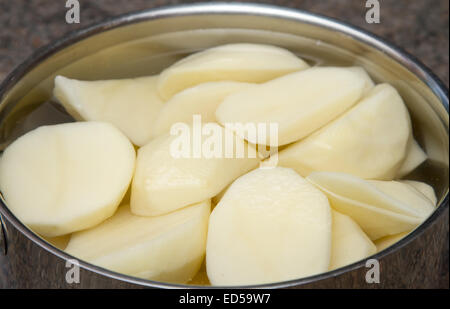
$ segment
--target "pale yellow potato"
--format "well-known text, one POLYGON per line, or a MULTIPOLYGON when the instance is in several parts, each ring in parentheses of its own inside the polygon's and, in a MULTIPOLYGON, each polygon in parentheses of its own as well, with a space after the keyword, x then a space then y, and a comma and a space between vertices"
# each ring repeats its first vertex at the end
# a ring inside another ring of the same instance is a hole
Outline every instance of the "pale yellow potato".
POLYGON ((230 186, 228 186, 223 189, 223 190, 213 197, 212 197, 211 201, 213 206, 215 206, 219 203, 226 191, 229 187, 230 186))
POLYGON ((68 78, 58 75, 55 79, 54 95, 70 114, 77 120, 98 121, 110 122, 117 127, 136 145, 141 146, 147 143, 153 135, 153 128, 154 122, 159 112, 163 105, 163 102, 157 94, 156 87, 157 76, 153 76, 130 79, 107 80, 95 81, 82 81, 68 78))
POLYGON ((332 213, 332 244, 330 264, 330 270, 336 269, 353 263, 368 257, 377 252, 377 249, 375 245, 359 226, 348 216, 333 210, 332 213))
POLYGON ((172 125, 179 122, 183 122, 189 124, 193 123, 193 115, 200 115, 202 122, 216 122, 215 112, 218 106, 227 95, 234 93, 252 86, 254 84, 248 83, 235 82, 227 81, 222 81, 218 82, 210 82, 201 84, 184 90, 178 93, 165 103, 156 120, 153 129, 154 137, 169 132, 172 125))
POLYGON ((207 276, 206 268, 206 264, 205 260, 204 260, 200 268, 200 269, 192 280, 187 283, 191 285, 209 286, 211 285, 207 276))
POLYGON ((71 234, 67 234, 69 235, 65 235, 54 237, 42 237, 43 239, 55 247, 61 250, 64 250, 67 246, 70 240, 71 234))
POLYGON ((55 237, 91 227, 98 224, 109 217, 114 213, 128 188, 133 174, 135 162, 135 151, 127 137, 111 124, 99 122, 77 122, 41 127, 26 134, 15 141, 6 149, 3 155, 0 173, 0 188, 10 210, 25 224, 39 234, 46 237, 55 237))
MULTIPOLYGON (((373 184, 360 178, 347 174, 331 172, 313 172, 306 178, 326 194, 332 207, 337 211, 351 217, 363 230, 372 241, 388 235, 392 235, 411 230, 424 221, 428 214, 424 214, 423 209, 418 209, 417 204, 411 205, 407 203, 416 197, 416 195, 408 196, 399 195, 394 197, 387 194, 380 190, 373 184)), ((424 202, 421 198, 420 202, 424 202)), ((423 206, 424 209, 428 206, 423 206)))
POLYGON ((352 67, 348 67, 348 69, 353 71, 358 74, 361 79, 365 82, 363 91, 363 95, 367 95, 375 86, 375 83, 364 68, 359 66, 356 66, 352 67))
POLYGON ((423 163, 428 157, 426 153, 422 149, 415 139, 412 139, 404 161, 397 172, 396 178, 400 178, 410 173, 423 163))
POLYGON ((184 283, 194 278, 200 267, 204 258, 207 234, 207 229, 210 210, 210 201, 208 200, 190 206, 183 209, 163 216, 153 217, 144 217, 133 215, 130 211, 128 204, 121 206, 115 215, 99 225, 93 228, 73 234, 65 251, 77 258, 113 271, 141 278, 169 282, 184 283))
MULTIPOLYGON (((145 146, 139 149, 137 158, 135 175, 133 180, 131 194, 131 211, 137 215, 154 216, 164 214, 186 206, 193 203, 210 198, 216 195, 235 179, 241 175, 258 166, 259 162, 256 155, 252 158, 246 154, 241 158, 226 158, 223 151, 219 157, 207 157, 201 152, 196 159, 193 141, 190 145, 190 157, 175 157, 172 148, 182 136, 174 136, 166 134, 153 140, 145 146)), ((226 134, 225 129, 217 124, 210 123, 211 127, 223 136, 226 134)), ((237 138, 237 142, 242 148, 247 149, 246 141, 237 138)), ((190 141, 194 139, 191 128, 190 141)))
POLYGON ((287 147, 278 154, 279 165, 295 169, 299 174, 306 176, 315 171, 329 171, 347 173, 366 179, 393 179, 404 160, 411 135, 411 126, 409 114, 400 96, 392 86, 385 84, 377 86, 355 106, 343 115, 326 126, 305 139, 287 147))
POLYGON ((210 216, 206 254, 207 275, 212 285, 223 285, 228 286, 270 283, 301 278, 327 271, 329 267, 331 246, 331 212, 327 197, 291 169, 281 168, 260 169, 260 168, 238 178, 228 189, 210 216))
POLYGON ((131 191, 131 186, 129 186, 129 187, 121 201, 120 205, 124 204, 128 204, 130 203, 131 191))
POLYGON ((376 249, 377 247, 377 252, 379 252, 391 246, 403 238, 410 233, 410 231, 406 231, 408 232, 405 232, 393 235, 387 236, 386 236, 375 241, 376 249))
POLYGON ((246 127, 237 134, 252 143, 274 146, 279 146, 294 142, 307 136, 343 113, 357 102, 363 94, 366 82, 360 77, 360 73, 345 68, 329 67, 315 67, 310 69, 289 74, 228 96, 216 110, 216 118, 221 124, 230 123, 254 124, 252 128, 265 123, 267 128, 271 123, 278 126, 278 139, 274 141, 268 137, 268 133, 255 135, 246 127))
POLYGON ((400 182, 407 184, 413 187, 418 191, 422 193, 425 196, 431 201, 432 205, 436 206, 437 204, 437 197, 433 188, 429 185, 423 182, 418 181, 406 180, 401 180, 400 182))
POLYGON ((369 183, 373 185, 379 190, 389 196, 403 203, 408 205, 409 208, 413 209, 418 215, 420 217, 426 218, 433 212, 435 208, 431 201, 423 194, 419 191, 413 187, 411 185, 396 181, 386 181, 368 180, 369 183))
POLYGON ((268 45, 239 43, 241 44, 231 44, 214 47, 191 55, 177 62, 163 71, 158 79, 158 91, 161 97, 166 100, 170 99, 173 95, 187 88, 203 83, 213 81, 233 81, 242 82, 261 83, 286 74, 308 68, 308 64, 292 53, 285 49, 268 45))

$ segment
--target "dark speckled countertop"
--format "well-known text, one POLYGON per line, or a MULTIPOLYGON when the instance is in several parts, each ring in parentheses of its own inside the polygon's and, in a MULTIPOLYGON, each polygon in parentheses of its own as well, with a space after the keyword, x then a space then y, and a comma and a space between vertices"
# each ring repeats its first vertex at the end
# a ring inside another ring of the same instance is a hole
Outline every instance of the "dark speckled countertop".
MULTIPOLYGON (((381 14, 381 24, 368 24, 365 20, 365 0, 266 0, 252 2, 275 4, 304 10, 336 18, 368 30, 405 49, 423 62, 437 74, 448 87, 449 78, 449 0, 380 0, 381 14)), ((133 11, 174 4, 200 2, 190 0, 184 1, 174 0, 79 0, 81 7, 81 24, 65 24, 65 1, 45 0, 0 0, 0 80, 37 48, 63 36, 68 32, 112 16, 133 11)))
MULTIPOLYGON (((255 2, 273 4, 304 10, 338 19, 365 29, 378 35, 404 49, 419 59, 441 78, 445 85, 449 86, 449 0, 379 0, 381 4, 381 24, 368 24, 365 20, 365 0, 264 0, 255 2)), ((11 70, 38 48, 61 37, 66 33, 116 15, 134 11, 175 4, 199 2, 190 0, 185 1, 175 0, 78 0, 81 4, 81 24, 66 24, 65 19, 65 1, 57 0, 0 0, 0 81, 2 81, 11 70)), ((435 253, 441 257, 433 272, 427 271, 427 264, 420 265, 420 276, 416 282, 424 282, 424 287, 448 287, 448 212, 443 218, 441 227, 447 236, 443 241, 444 246, 435 253)), ((412 264, 416 256, 430 253, 418 251, 412 257, 412 264)), ((404 285, 409 286, 407 281, 404 285)))

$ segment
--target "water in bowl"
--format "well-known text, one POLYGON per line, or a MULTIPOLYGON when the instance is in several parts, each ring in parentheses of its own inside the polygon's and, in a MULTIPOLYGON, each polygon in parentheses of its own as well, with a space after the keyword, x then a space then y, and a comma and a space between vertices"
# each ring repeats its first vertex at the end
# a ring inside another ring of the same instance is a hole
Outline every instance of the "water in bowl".
MULTIPOLYGON (((423 181, 433 186, 439 199, 444 197, 448 189, 448 139, 446 131, 433 110, 421 95, 419 88, 415 89, 408 80, 401 79, 387 67, 383 67, 372 62, 365 57, 331 45, 323 42, 303 37, 266 31, 233 29, 213 29, 209 30, 194 30, 169 33, 131 41, 100 50, 72 62, 56 70, 37 82, 29 91, 24 91, 17 99, 3 103, 0 107, 0 151, 4 150, 10 143, 22 135, 40 126, 75 121, 52 96, 53 82, 55 76, 60 75, 83 80, 93 80, 127 78, 158 74, 162 70, 185 56, 212 46, 230 43, 258 43, 275 45, 289 49, 313 66, 363 66, 376 82, 389 82, 398 89, 410 111, 415 137, 428 154, 430 159, 404 178, 423 181)), ((204 264, 199 274, 191 283, 203 285, 208 284, 204 264)))

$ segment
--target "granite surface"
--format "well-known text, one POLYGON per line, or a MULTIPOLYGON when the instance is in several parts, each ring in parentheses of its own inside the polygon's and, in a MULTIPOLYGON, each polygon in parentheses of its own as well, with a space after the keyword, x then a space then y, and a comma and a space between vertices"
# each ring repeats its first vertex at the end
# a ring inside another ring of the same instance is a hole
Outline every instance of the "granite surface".
MULTIPOLYGON (((367 24, 364 17, 366 12, 365 0, 268 0, 252 2, 268 3, 305 10, 339 19, 370 31, 403 48, 418 58, 441 78, 445 85, 449 86, 449 0, 380 0, 381 6, 381 24, 367 24)), ((199 2, 200 1, 159 0, 79 0, 81 4, 81 24, 66 24, 65 19, 66 9, 63 1, 45 0, 0 0, 0 81, 17 65, 27 57, 36 49, 54 40, 63 37, 66 33, 116 15, 134 11, 174 4, 199 2)), ((423 286, 430 287, 448 287, 448 213, 446 214, 443 234, 447 236, 443 246, 437 246, 441 253, 439 265, 435 266, 439 271, 430 272, 424 269, 423 278, 416 278, 418 282, 432 282, 423 286)))
MULTIPOLYGON (((380 24, 368 24, 365 20, 366 9, 364 0, 265 0, 252 2, 268 3, 305 10, 339 19, 370 31, 405 49, 423 62, 437 74, 448 87, 449 81, 449 0, 380 0, 380 24)), ((37 48, 63 36, 68 32, 119 14, 167 5, 198 2, 190 0, 185 1, 173 0, 79 0, 81 9, 81 24, 65 24, 65 1, 43 0, 0 0, 0 80, 37 48)))

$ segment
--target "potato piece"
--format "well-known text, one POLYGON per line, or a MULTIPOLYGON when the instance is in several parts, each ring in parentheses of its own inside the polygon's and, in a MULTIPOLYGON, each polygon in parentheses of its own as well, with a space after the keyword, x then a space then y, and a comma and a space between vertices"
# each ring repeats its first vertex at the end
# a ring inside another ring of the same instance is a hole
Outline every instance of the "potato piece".
MULTIPOLYGON (((186 206, 193 203, 210 198, 216 195, 230 183, 239 176, 258 166, 259 160, 246 155, 242 158, 225 158, 223 151, 219 157, 206 158, 201 152, 198 157, 194 157, 194 142, 190 143, 191 157, 175 157, 172 151, 177 141, 183 136, 173 136, 166 134, 155 139, 145 146, 139 149, 137 159, 135 175, 132 183, 131 202, 131 210, 135 215, 154 216, 164 214, 186 206)), ((226 133, 224 128, 214 123, 209 123, 210 126, 224 137, 226 133)), ((245 142, 237 137, 237 141, 243 149, 247 147, 245 142)), ((192 127, 189 140, 193 141, 195 138, 192 133, 192 127)))
POLYGON ((205 260, 204 260, 200 268, 200 269, 192 280, 188 282, 188 284, 193 285, 205 286, 209 286, 211 285, 207 276, 206 269, 206 265, 205 260))
POLYGON ((379 252, 391 246, 403 238, 410 233, 410 231, 406 231, 408 232, 405 232, 393 235, 387 236, 386 236, 375 241, 376 249, 377 247, 377 252, 379 252))
POLYGON ((375 86, 375 84, 371 78, 368 74, 366 70, 362 67, 356 66, 352 67, 347 68, 350 70, 351 70, 359 75, 359 76, 365 83, 363 93, 364 96, 368 94, 375 86))
POLYGON ((365 82, 360 77, 360 73, 345 68, 327 67, 316 67, 307 70, 290 74, 250 88, 228 96, 217 109, 216 116, 220 123, 250 123, 255 125, 264 124, 268 127, 270 123, 278 124, 278 141, 274 141, 268 138, 269 134, 253 136, 247 129, 236 133, 251 143, 275 146, 285 145, 305 137, 334 119, 356 103, 363 93, 365 82))
POLYGON ((330 270, 336 269, 353 263, 363 259, 376 253, 377 248, 367 235, 362 230, 350 217, 333 210, 332 213, 332 245, 330 265, 330 270))
POLYGON ((214 208, 218 203, 219 203, 222 198, 229 187, 229 184, 228 186, 223 189, 223 190, 213 197, 212 196, 211 202, 214 208))
POLYGON ((296 279, 320 273, 328 270, 330 260, 331 242, 331 215, 328 200, 324 195, 292 170, 284 168, 272 168, 270 169, 257 169, 237 179, 228 189, 210 216, 206 254, 206 264, 208 277, 212 285, 238 285, 261 284, 296 279))
POLYGON ((407 152, 406 157, 404 161, 398 171, 397 170, 396 178, 400 178, 410 173, 423 163, 427 159, 427 155, 422 149, 415 139, 412 139, 411 144, 407 152))
POLYGON ((388 84, 377 85, 361 102, 336 120, 307 138, 287 147, 278 154, 279 165, 292 168, 302 175, 307 176, 313 171, 328 171, 348 173, 366 179, 392 179, 403 162, 411 134, 411 125, 408 112, 401 98, 395 89, 388 84))
POLYGON ((216 122, 215 112, 218 106, 227 95, 247 88, 255 84, 225 81, 220 82, 211 82, 198 85, 184 90, 178 93, 165 103, 156 120, 152 133, 156 136, 169 132, 171 127, 174 123, 181 122, 191 124, 193 120, 193 115, 201 115, 202 122, 216 122))
POLYGON ((115 212, 131 181, 135 162, 135 151, 128 139, 117 129, 109 123, 93 122, 81 122, 79 123, 70 123, 41 127, 26 134, 15 141, 4 151, 0 173, 0 187, 9 208, 21 221, 36 232, 46 237, 55 237, 91 227, 103 221, 115 212))
POLYGON ((131 213, 128 205, 121 206, 115 215, 96 227, 73 234, 65 251, 77 258, 113 271, 141 278, 169 282, 184 283, 194 278, 202 263, 205 252, 208 220, 210 212, 210 201, 208 200, 166 215, 157 217, 144 217, 136 216, 131 213))
POLYGON ((413 205, 409 205, 408 201, 412 200, 416 195, 406 196, 401 195, 393 197, 385 193, 369 182, 354 176, 348 174, 329 172, 313 172, 306 179, 323 191, 327 196, 333 209, 349 216, 355 221, 372 240, 375 240, 388 235, 391 235, 411 230, 420 224, 429 215, 424 215, 423 210, 419 210, 413 205))
POLYGON ((67 234, 69 235, 65 235, 54 237, 49 237, 51 238, 46 237, 42 237, 43 239, 55 247, 61 250, 64 250, 67 246, 67 245, 70 240, 71 234, 67 234))
POLYGON ((54 95, 71 115, 77 120, 98 121, 110 122, 118 128, 136 145, 141 146, 145 144, 150 140, 155 119, 163 105, 162 101, 158 96, 156 90, 156 76, 144 77, 131 79, 93 81, 81 81, 60 76, 55 77, 54 95))
POLYGON ((208 49, 204 51, 193 54, 179 61, 162 72, 158 80, 158 89, 160 96, 166 100, 170 99, 173 95, 187 88, 203 83, 213 81, 230 81, 260 83, 296 71, 302 70, 309 67, 304 61, 285 49, 273 46, 257 44, 229 44, 208 49))
POLYGON ((401 182, 409 185, 413 187, 418 191, 428 198, 431 202, 433 206, 437 206, 437 198, 434 189, 429 185, 423 182, 408 180, 403 180, 399 182, 401 182))
POLYGON ((413 187, 407 184, 395 181, 383 181, 369 180, 368 182, 373 185, 379 190, 389 196, 403 203, 407 204, 409 208, 413 209, 419 216, 425 218, 434 211, 434 206, 428 198, 420 192, 413 187))

